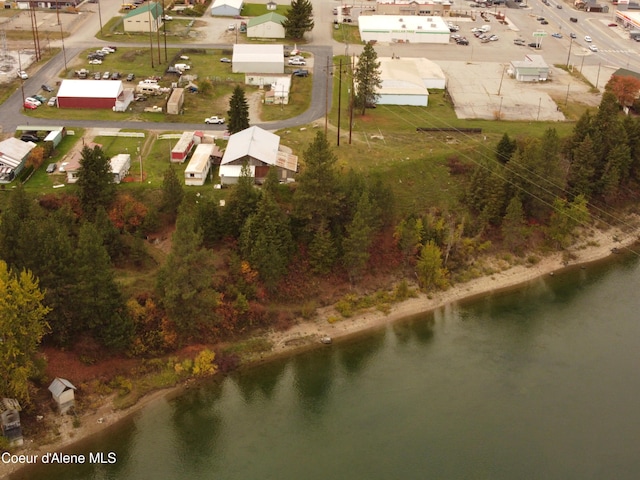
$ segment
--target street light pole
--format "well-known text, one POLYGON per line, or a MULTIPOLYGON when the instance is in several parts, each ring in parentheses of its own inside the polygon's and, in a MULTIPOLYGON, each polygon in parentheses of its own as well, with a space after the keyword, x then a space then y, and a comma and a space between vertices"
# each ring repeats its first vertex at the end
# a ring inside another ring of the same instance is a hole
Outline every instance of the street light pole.
POLYGON ((339 77, 338 100, 338 109, 337 132, 337 146, 341 145, 340 144, 340 132, 341 110, 341 95, 342 73, 342 59, 340 59, 339 62, 339 77))

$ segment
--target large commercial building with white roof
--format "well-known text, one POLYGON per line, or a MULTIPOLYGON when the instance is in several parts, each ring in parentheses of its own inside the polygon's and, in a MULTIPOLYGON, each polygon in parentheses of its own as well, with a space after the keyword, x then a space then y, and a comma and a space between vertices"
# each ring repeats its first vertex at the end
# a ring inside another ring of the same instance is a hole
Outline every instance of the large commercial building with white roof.
POLYGON ((233 45, 232 69, 233 73, 284 73, 284 48, 282 44, 272 45, 240 44, 233 45))
POLYGON ((433 16, 399 15, 363 15, 358 18, 359 29, 361 38, 363 42, 408 43, 434 43, 445 44, 450 42, 450 30, 447 24, 441 17, 433 16))
POLYGON ((82 80, 66 79, 61 82, 57 97, 58 108, 104 108, 113 109, 119 99, 124 97, 123 83, 119 80, 82 80))

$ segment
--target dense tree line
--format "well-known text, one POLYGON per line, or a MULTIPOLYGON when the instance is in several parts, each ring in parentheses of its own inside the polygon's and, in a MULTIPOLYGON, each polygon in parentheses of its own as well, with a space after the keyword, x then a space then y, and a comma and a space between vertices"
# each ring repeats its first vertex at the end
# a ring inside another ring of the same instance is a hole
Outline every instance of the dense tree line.
MULTIPOLYGON (((396 249, 404 261, 405 273, 418 281, 425 290, 440 289, 461 278, 455 275, 474 270, 477 257, 497 242, 516 254, 525 254, 537 241, 558 249, 570 245, 575 228, 589 222, 589 206, 635 197, 640 179, 640 125, 636 118, 624 116, 613 92, 606 92, 597 113, 583 115, 568 138, 562 139, 550 128, 539 138, 503 136, 495 146, 495 157, 478 161, 470 173, 463 173, 464 193, 459 206, 448 211, 433 207, 396 220, 391 187, 379 177, 340 169, 336 156, 323 133, 319 131, 301 155, 301 170, 294 185, 280 184, 273 169, 262 186, 257 188, 246 164, 237 183, 229 190, 224 207, 211 198, 187 196, 174 169, 167 169, 160 194, 144 204, 133 194, 114 191, 105 154, 98 148, 82 150, 78 195, 45 195, 35 202, 21 187, 14 189, 0 218, 0 261, 0 278, 33 296, 34 338, 68 346, 87 335, 109 349, 125 349, 137 355, 156 355, 190 340, 213 340, 274 321, 265 305, 272 300, 285 300, 293 271, 303 287, 331 274, 356 285, 379 260, 371 257, 384 233, 393 230, 396 249), (175 226, 170 252, 154 274, 155 284, 133 298, 126 298, 115 276, 115 266, 134 266, 143 272, 150 260, 142 237, 162 226, 175 226)), ((3 306, 0 323, 14 312, 3 306)))

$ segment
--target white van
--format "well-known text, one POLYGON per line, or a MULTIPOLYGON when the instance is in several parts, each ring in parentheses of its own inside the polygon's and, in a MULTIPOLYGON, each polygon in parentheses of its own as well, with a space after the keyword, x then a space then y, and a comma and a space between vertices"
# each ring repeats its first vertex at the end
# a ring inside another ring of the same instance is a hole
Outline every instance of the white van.
POLYGON ((155 84, 150 84, 140 83, 136 88, 136 93, 150 95, 157 95, 160 93, 160 89, 159 85, 155 84))
POLYGON ((182 63, 178 63, 174 65, 174 68, 180 71, 183 71, 190 70, 191 66, 187 64, 182 63))

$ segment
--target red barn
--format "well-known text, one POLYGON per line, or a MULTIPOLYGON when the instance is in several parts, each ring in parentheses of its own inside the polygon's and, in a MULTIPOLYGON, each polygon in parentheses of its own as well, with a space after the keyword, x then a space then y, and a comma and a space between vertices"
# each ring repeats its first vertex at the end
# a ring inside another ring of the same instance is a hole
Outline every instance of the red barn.
POLYGON ((58 108, 90 108, 113 109, 117 100, 124 100, 124 94, 122 81, 116 80, 78 80, 68 79, 62 81, 57 97, 58 108))

